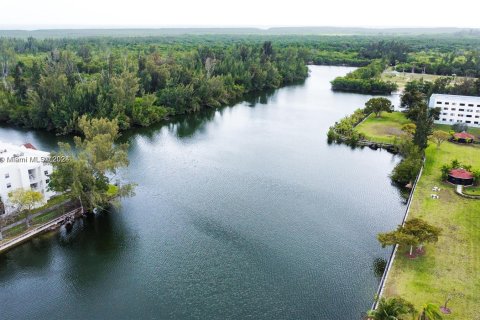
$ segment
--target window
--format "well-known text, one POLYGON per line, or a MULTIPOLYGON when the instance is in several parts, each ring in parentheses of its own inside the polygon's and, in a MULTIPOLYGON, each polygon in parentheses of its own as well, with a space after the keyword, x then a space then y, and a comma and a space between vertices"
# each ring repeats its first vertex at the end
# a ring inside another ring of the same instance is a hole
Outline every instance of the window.
POLYGON ((453 119, 448 120, 451 122, 453 122, 453 119))
POLYGON ((455 116, 455 114, 454 113, 450 113, 450 116, 455 116))
POLYGON ((457 120, 458 123, 462 123, 464 121, 461 120, 457 120))
POLYGON ((480 116, 475 116, 475 118, 480 118, 480 116))
POLYGON ((460 103, 460 106, 465 106, 465 103, 460 103))
POLYGON ((449 105, 449 102, 445 102, 445 105, 449 105))
POLYGON ((466 115, 466 117, 471 118, 473 116, 471 115, 466 115))
POLYGON ((47 177, 49 175, 48 170, 45 170, 44 173, 47 177))
POLYGON ((473 110, 471 109, 467 109, 467 112, 473 112, 473 110))
POLYGON ((447 121, 447 119, 445 118, 443 118, 442 121, 447 121))
POLYGON ((465 115, 461 114, 458 114, 458 117, 463 117, 465 115))
POLYGON ((457 109, 455 108, 451 108, 452 111, 455 111, 457 109))
POLYGON ((50 180, 48 179, 46 179, 45 183, 46 181, 46 184, 48 184, 50 180))
POLYGON ((436 104, 442 104, 442 102, 441 101, 437 101, 436 104))
POLYGON ((475 120, 474 124, 478 124, 480 122, 476 121, 475 120))
POLYGON ((465 109, 459 109, 459 111, 465 111, 465 109))
POLYGON ((7 188, 11 188, 11 183, 7 183, 6 187, 7 185, 7 188))
POLYGON ((468 104, 469 107, 473 107, 475 105, 473 104, 468 104))
POLYGON ((471 123, 471 121, 466 121, 466 123, 471 123))
POLYGON ((447 108, 443 108, 443 110, 450 110, 447 108))
POLYGON ((452 105, 456 105, 455 101, 454 103, 453 101, 452 105))
POLYGON ((447 115, 449 113, 442 113, 442 115, 447 115))
POLYGON ((6 172, 5 176, 5 180, 6 179, 10 177, 8 172, 7 174, 6 172))

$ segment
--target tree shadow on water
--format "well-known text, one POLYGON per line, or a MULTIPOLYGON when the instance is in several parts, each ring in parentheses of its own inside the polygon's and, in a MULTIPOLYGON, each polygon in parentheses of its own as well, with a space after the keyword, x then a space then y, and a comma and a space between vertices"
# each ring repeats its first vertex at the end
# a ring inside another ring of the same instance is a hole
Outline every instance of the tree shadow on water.
POLYGON ((64 272, 64 277, 74 285, 81 287, 85 285, 94 283, 102 278, 109 273, 125 259, 126 252, 133 245, 135 238, 131 237, 125 226, 120 212, 113 208, 110 208, 106 211, 91 215, 76 222, 75 227, 69 232, 60 233, 59 238, 62 248, 67 251, 68 258, 64 272))

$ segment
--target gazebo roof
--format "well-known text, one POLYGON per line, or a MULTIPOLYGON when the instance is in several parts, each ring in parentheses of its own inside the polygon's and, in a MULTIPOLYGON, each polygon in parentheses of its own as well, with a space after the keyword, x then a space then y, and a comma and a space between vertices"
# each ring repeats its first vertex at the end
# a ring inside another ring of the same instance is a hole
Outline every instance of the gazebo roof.
POLYGON ((23 147, 30 149, 37 150, 35 146, 30 143, 26 143, 22 145, 25 146, 23 147))
POLYGON ((470 172, 464 169, 460 168, 461 169, 454 169, 450 170, 449 175, 453 177, 453 178, 462 179, 473 179, 473 174, 470 172))
POLYGON ((464 140, 470 139, 474 140, 475 138, 475 136, 464 131, 465 132, 455 133, 454 136, 456 139, 466 139, 464 140))

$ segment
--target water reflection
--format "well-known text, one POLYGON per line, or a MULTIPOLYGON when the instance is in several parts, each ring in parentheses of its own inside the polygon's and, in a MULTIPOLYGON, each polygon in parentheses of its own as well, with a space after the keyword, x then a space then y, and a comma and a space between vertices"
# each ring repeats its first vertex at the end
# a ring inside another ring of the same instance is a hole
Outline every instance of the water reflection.
POLYGON ((5 254, 0 255, 0 282, 13 278, 19 273, 39 271, 50 267, 52 260, 52 251, 51 238, 55 236, 55 235, 51 233, 46 235, 36 238, 16 248, 5 254))
MULTIPOLYGON (((60 310, 65 317, 89 318, 91 311, 98 318, 199 318, 218 319, 233 318, 280 319, 353 319, 370 306, 379 281, 372 272, 372 257, 388 257, 389 251, 380 247, 375 235, 398 225, 405 211, 397 191, 389 182, 388 175, 399 158, 383 152, 325 144, 326 132, 331 124, 364 104, 369 96, 335 93, 330 90, 330 80, 351 70, 347 68, 312 67, 312 76, 302 85, 289 87, 252 98, 235 106, 177 118, 149 128, 140 128, 123 133, 122 140, 130 142, 128 180, 138 183, 135 197, 123 200, 123 209, 77 222, 70 233, 62 232, 47 239, 47 248, 37 247, 25 253, 14 249, 0 260, 2 317, 9 319, 26 318, 49 319, 53 310, 60 310)), ((23 143, 26 138, 38 146, 56 145, 56 136, 39 136, 34 133, 0 129, 0 135, 13 137, 23 143)))

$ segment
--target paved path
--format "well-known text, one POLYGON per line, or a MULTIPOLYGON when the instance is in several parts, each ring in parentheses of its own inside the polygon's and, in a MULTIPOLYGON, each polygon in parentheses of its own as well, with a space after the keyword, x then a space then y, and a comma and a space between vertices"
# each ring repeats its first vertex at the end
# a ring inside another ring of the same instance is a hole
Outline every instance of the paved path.
POLYGON ((463 193, 463 185, 456 185, 456 193, 461 196, 465 198, 474 199, 480 200, 480 196, 478 195, 471 195, 463 193))
POLYGON ((64 221, 68 217, 76 217, 74 216, 81 212, 81 208, 77 208, 57 218, 37 227, 26 232, 16 237, 5 242, 0 245, 0 253, 4 252, 20 244, 53 227, 55 227, 60 223, 64 221))
MULTIPOLYGON (((53 206, 40 211, 36 213, 31 215, 30 218, 31 220, 38 216, 52 211, 62 206, 64 206, 71 202, 71 200, 66 200, 53 206)), ((2 228, 2 232, 3 232, 12 228, 19 225, 24 224, 26 223, 25 218, 20 220, 19 220, 12 223, 2 228)))

